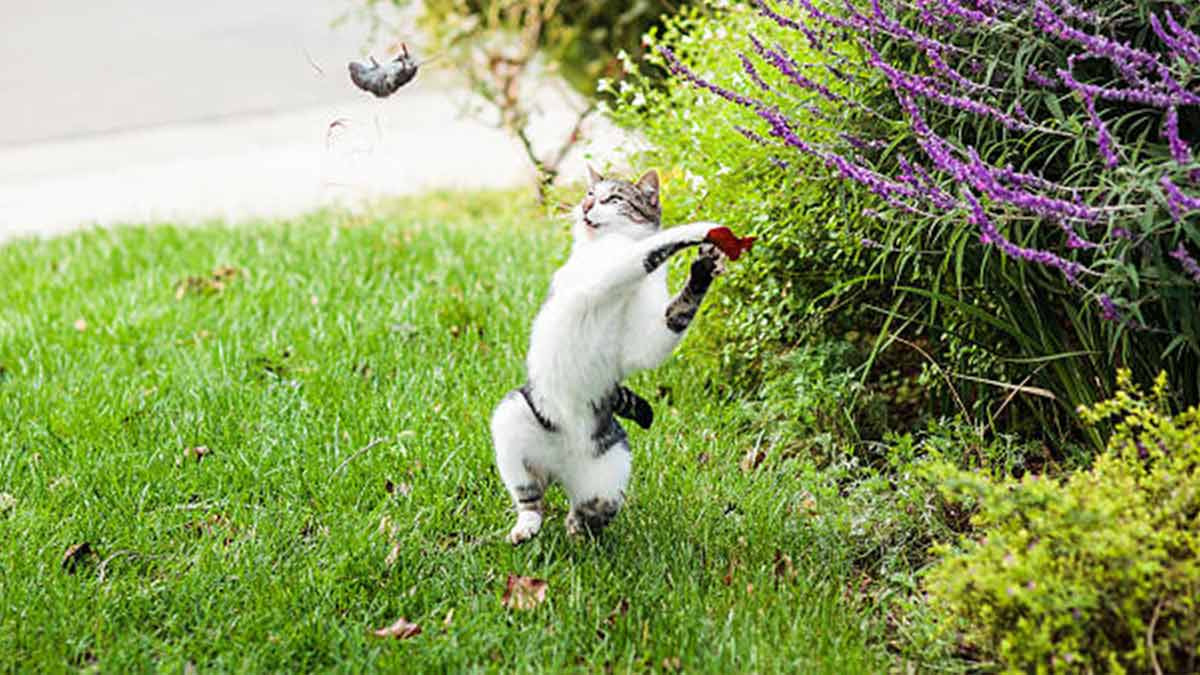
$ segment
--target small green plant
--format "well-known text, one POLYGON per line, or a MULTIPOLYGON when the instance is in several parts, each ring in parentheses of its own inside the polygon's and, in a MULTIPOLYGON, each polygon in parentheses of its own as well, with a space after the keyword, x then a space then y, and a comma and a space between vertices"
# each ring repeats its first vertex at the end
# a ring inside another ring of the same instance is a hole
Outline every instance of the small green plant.
POLYGON ((1119 372, 1115 398, 1079 410, 1081 418, 1092 425, 1116 421, 1106 450, 1090 470, 1077 472, 1062 482, 1031 475, 1018 482, 993 482, 971 473, 951 472, 943 482, 948 495, 978 509, 972 520, 977 532, 954 545, 934 548, 945 557, 926 577, 931 606, 948 627, 960 631, 964 646, 1013 670, 1105 672, 1196 672, 1200 621, 1200 410, 1194 407, 1173 417, 1168 413, 1166 374, 1159 376, 1148 398, 1132 384, 1129 370, 1119 372))

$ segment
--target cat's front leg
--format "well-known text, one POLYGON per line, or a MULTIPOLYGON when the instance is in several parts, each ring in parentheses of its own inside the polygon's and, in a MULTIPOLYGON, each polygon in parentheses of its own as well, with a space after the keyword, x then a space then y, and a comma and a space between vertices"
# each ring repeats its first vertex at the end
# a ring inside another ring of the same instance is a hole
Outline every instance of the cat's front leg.
POLYGON ((692 263, 688 280, 678 294, 667 306, 665 312, 665 325, 672 332, 678 334, 683 333, 689 326, 705 297, 714 278, 724 273, 726 256, 713 244, 705 244, 700 249, 698 256, 692 263))
POLYGON ((725 256, 714 245, 703 244, 696 259, 692 262, 689 277, 677 295, 669 300, 665 300, 665 293, 654 300, 642 315, 643 327, 635 339, 626 344, 628 363, 636 370, 651 369, 667 360, 678 345, 701 305, 714 278, 724 272, 725 256))

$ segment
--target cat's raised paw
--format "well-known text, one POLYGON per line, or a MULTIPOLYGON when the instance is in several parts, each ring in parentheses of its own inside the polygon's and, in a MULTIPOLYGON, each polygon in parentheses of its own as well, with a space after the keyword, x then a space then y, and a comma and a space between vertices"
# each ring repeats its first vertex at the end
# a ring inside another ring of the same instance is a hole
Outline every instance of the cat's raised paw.
POLYGON ((715 277, 719 276, 725 273, 727 269, 726 264, 727 257, 715 244, 702 244, 699 249, 698 254, 698 259, 710 261, 712 266, 707 270, 710 276, 715 277))

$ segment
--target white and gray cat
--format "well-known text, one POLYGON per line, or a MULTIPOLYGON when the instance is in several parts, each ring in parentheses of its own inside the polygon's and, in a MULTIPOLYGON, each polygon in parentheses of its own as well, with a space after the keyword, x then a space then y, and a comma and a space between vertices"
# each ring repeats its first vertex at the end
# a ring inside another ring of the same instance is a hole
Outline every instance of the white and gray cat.
POLYGON ((574 244, 568 260, 553 276, 548 297, 534 321, 527 360, 527 384, 507 394, 492 414, 491 427, 499 472, 516 505, 517 520, 508 537, 516 545, 536 535, 543 521, 543 492, 551 481, 563 485, 571 504, 566 526, 569 533, 596 532, 606 526, 622 507, 631 469, 631 455, 626 433, 613 416, 625 417, 648 429, 653 414, 648 402, 620 384, 630 373, 659 366, 678 344, 727 257, 736 259, 753 238, 740 239, 718 224, 702 222, 661 230, 658 173, 650 170, 635 183, 601 177, 589 168, 588 193, 574 212, 574 244), (668 293, 665 262, 676 251, 703 244, 682 290, 672 299, 668 293))

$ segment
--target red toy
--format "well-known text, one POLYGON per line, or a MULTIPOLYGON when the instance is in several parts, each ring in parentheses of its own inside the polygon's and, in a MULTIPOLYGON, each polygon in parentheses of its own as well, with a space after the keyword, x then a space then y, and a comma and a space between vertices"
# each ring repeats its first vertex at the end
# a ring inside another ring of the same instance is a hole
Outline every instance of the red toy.
POLYGON ((706 236, 706 241, 714 244, 731 260, 737 260, 742 252, 750 250, 756 237, 750 236, 739 238, 727 227, 722 226, 710 230, 706 236))

